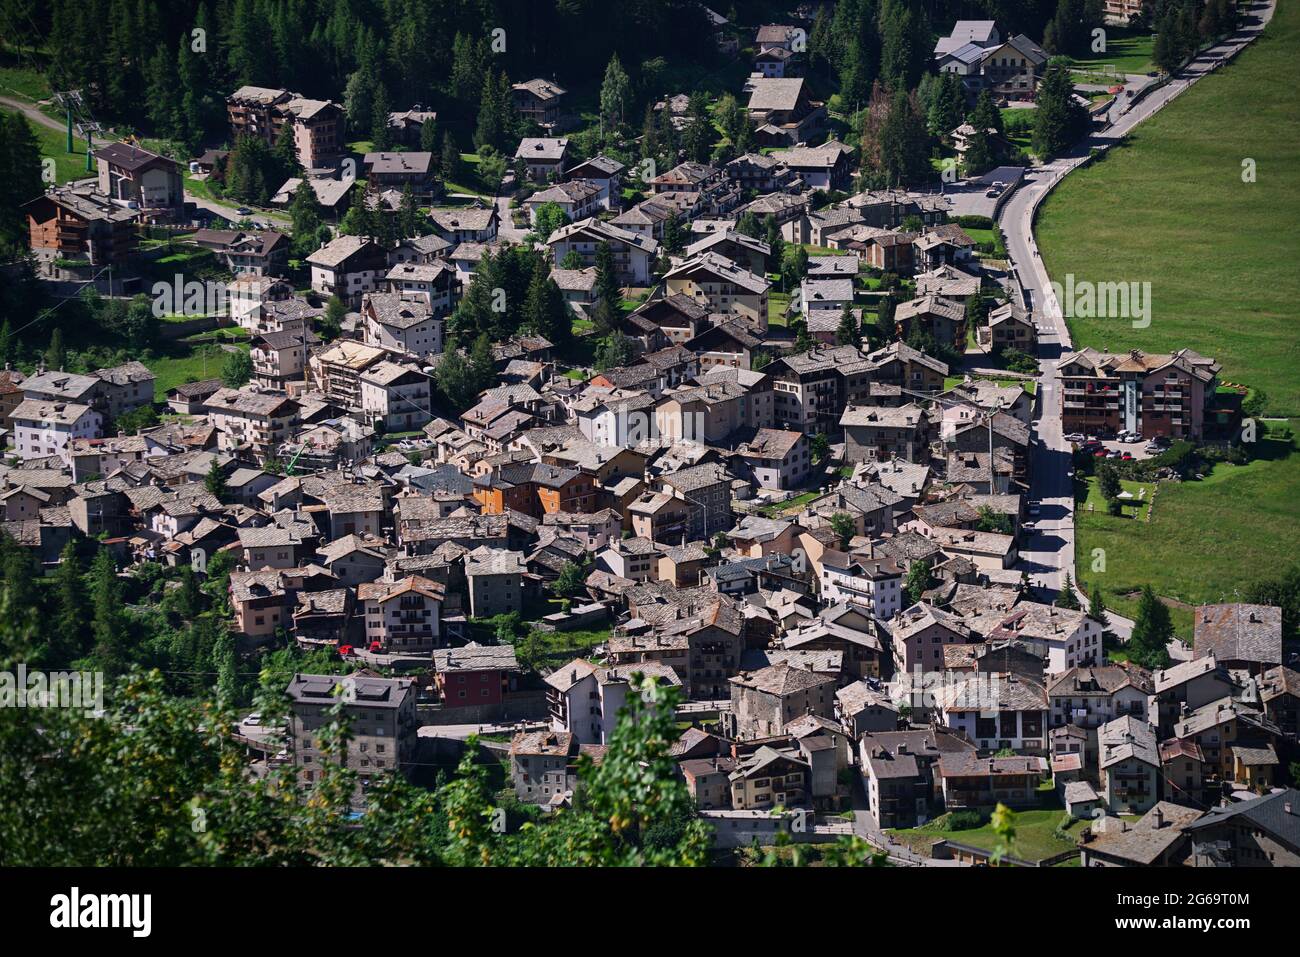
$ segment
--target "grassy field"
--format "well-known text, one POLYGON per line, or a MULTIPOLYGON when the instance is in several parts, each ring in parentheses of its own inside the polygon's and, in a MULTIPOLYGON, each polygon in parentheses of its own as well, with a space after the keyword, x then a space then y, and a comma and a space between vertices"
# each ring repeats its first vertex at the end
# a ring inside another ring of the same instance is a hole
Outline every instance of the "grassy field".
MULTIPOLYGON (((1009 378, 1005 379, 992 379, 1001 387, 1020 386, 1031 395, 1036 393, 1037 385, 1037 380, 1025 380, 1009 378)), ((965 381, 963 376, 949 376, 944 379, 944 389, 951 389, 960 385, 965 381)), ((986 376, 978 376, 977 379, 986 379, 986 376)))
MULTIPOLYGON (((42 158, 54 158, 57 181, 61 183, 76 179, 96 175, 92 172, 88 173, 85 168, 85 152, 87 145, 85 140, 74 136, 74 149, 79 152, 70 153, 66 152, 66 134, 35 123, 29 120, 29 124, 35 135, 42 158)), ((6 110, 8 114, 18 111, 6 110)))
POLYGON ((1105 30, 1106 51, 1092 54, 1085 58, 1071 59, 1072 67, 1084 71, 1097 71, 1110 68, 1123 73, 1144 74, 1156 69, 1151 60, 1154 42, 1154 33, 1109 26, 1105 30))
POLYGON ((0 95, 19 97, 35 101, 44 99, 52 95, 48 82, 43 75, 30 68, 11 64, 0 66, 0 95))
POLYGON ((227 354, 222 344, 234 345, 244 350, 248 349, 247 337, 243 330, 226 328, 169 345, 166 350, 152 359, 146 360, 145 364, 155 375, 155 402, 163 402, 169 390, 188 381, 196 381, 219 377, 227 354))
MULTIPOLYGON (((1300 537, 1300 457, 1281 441, 1264 439, 1260 457, 1245 466, 1218 464, 1203 481, 1160 484, 1149 524, 1144 520, 1146 507, 1125 507, 1123 517, 1109 517, 1091 479, 1088 498, 1076 514, 1076 554, 1081 584, 1088 588, 1100 583, 1107 606, 1130 618, 1136 609, 1137 591, 1148 581, 1170 606, 1178 634, 1191 639, 1192 604, 1233 599, 1233 593, 1260 579, 1278 574, 1296 561, 1296 543, 1300 537), (1105 573, 1091 573, 1094 549, 1105 550, 1105 573)), ((1125 488, 1137 495, 1137 483, 1123 483, 1125 488)), ((1290 421, 1293 431, 1300 421, 1290 421)))
POLYGON ((791 298, 791 294, 773 291, 769 291, 768 298, 768 320, 770 326, 786 326, 786 314, 791 298))
POLYGON ((1187 347, 1217 359, 1223 366, 1222 378, 1262 389, 1270 396, 1269 411, 1283 415, 1300 414, 1300 377, 1294 373, 1300 352, 1294 332, 1294 304, 1300 300, 1300 272, 1294 268, 1294 226, 1300 215, 1300 165, 1293 160, 1300 147, 1300 90, 1292 80, 1290 65, 1300 45, 1300 6, 1282 4, 1264 35, 1219 74, 1205 78, 1141 126, 1102 162, 1070 175, 1043 205, 1037 237, 1053 279, 1151 282, 1151 324, 1139 330, 1123 319, 1070 319, 1075 343, 1115 351, 1134 349, 1157 352, 1187 347), (1243 182, 1243 162, 1255 163, 1256 182, 1243 182))
MULTIPOLYGON (((1010 850, 1011 856, 1030 861, 1036 861, 1073 850, 1079 835, 1089 822, 1085 820, 1074 821, 1067 830, 1069 840, 1061 840, 1054 833, 1063 815, 1062 808, 1021 810, 1015 813, 1016 836, 1010 850)), ((996 848, 1000 839, 988 823, 978 828, 948 831, 942 830, 945 815, 918 828, 889 831, 895 839, 923 854, 935 840, 945 839, 989 850, 996 848)))

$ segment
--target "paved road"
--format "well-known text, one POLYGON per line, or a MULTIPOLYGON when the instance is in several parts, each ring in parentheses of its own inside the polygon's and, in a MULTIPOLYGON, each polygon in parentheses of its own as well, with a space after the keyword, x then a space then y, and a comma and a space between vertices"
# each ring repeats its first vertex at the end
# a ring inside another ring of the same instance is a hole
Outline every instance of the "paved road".
MULTIPOLYGON (((187 201, 193 202, 198 208, 207 210, 232 222, 236 222, 245 218, 256 221, 266 221, 274 225, 287 227, 291 221, 289 216, 281 212, 261 210, 255 210, 247 217, 240 216, 236 211, 239 205, 228 205, 199 196, 186 190, 184 195, 187 201)), ((44 113, 34 103, 7 96, 0 96, 0 106, 20 112, 33 123, 63 133, 66 129, 66 124, 44 113)), ((97 145, 107 145, 115 140, 105 139, 97 145)))
MULTIPOLYGON (((1202 53, 1170 82, 1151 92, 1133 106, 1127 89, 1137 89, 1142 78, 1130 77, 1125 96, 1112 108, 1111 125, 1089 136, 1066 155, 1028 172, 1018 192, 1004 205, 1000 220, 1024 305, 1032 310, 1040 327, 1040 399, 1036 422, 1036 440, 1032 449, 1033 491, 1042 503, 1040 520, 1021 553, 1021 565, 1042 594, 1057 595, 1067 571, 1078 581, 1074 563, 1075 541, 1070 447, 1063 438, 1061 396, 1058 363, 1074 347, 1060 307, 1050 292, 1048 276, 1033 235, 1033 220, 1039 204, 1055 184, 1086 160, 1092 148, 1108 148, 1203 76, 1217 68, 1231 52, 1253 41, 1272 17, 1275 0, 1248 8, 1243 28, 1231 38, 1202 53)), ((1116 617, 1116 632, 1127 636, 1127 621, 1116 617)))
MULTIPOLYGON (((513 722, 502 724, 462 724, 424 725, 418 728, 417 737, 438 737, 461 740, 465 740, 472 735, 511 734, 520 729, 520 723, 513 722)), ((529 722, 524 725, 529 730, 541 729, 546 726, 544 722, 529 722)))
POLYGON ((61 132, 66 132, 66 122, 62 122, 40 111, 36 105, 26 100, 5 96, 0 96, 0 106, 20 112, 32 122, 38 125, 61 132))

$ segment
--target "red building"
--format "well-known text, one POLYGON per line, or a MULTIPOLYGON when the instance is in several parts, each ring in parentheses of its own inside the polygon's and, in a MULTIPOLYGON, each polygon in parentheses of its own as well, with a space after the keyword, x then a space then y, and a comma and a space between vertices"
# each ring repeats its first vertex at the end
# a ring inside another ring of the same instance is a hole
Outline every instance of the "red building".
POLYGON ((437 650, 433 653, 434 671, 434 682, 439 698, 446 707, 500 705, 507 693, 516 690, 520 669, 512 646, 482 646, 472 643, 462 647, 437 650))

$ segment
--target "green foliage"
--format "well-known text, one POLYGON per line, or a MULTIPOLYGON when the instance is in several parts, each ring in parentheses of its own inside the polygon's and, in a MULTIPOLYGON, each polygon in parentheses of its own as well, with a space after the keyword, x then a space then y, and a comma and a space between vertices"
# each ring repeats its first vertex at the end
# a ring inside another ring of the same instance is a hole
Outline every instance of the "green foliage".
POLYGON ((848 548, 851 541, 856 532, 856 525, 852 516, 842 512, 837 512, 830 517, 830 527, 837 537, 840 549, 843 550, 848 548))
POLYGON ((228 493, 224 470, 214 454, 204 480, 206 490, 219 501, 226 502, 228 493))
POLYGON ((253 370, 251 356, 243 350, 238 350, 227 354, 222 367, 221 378, 224 385, 230 388, 240 388, 251 380, 253 370))
POLYGON ((1254 583, 1246 592, 1243 600, 1250 603, 1267 605, 1280 608, 1282 613, 1283 638, 1289 640, 1300 639, 1300 565, 1293 565, 1282 573, 1280 577, 1267 579, 1254 583))
POLYGON ((1057 607, 1073 610, 1079 610, 1081 606, 1075 593, 1073 579, 1071 574, 1067 571, 1059 594, 1054 604, 1057 607))
POLYGON ((909 568, 904 588, 910 605, 920 602, 924 592, 939 584, 932 574, 932 563, 930 559, 914 560, 909 568))
POLYGON ((981 505, 978 509, 979 519, 976 525, 977 530, 983 532, 992 532, 1007 535, 1012 534, 1012 522, 1008 515, 996 512, 989 505, 981 505))
POLYGON ((1169 609, 1157 597, 1149 584, 1143 587, 1130 639, 1126 647, 1130 661, 1153 670, 1169 667, 1170 659, 1167 647, 1175 632, 1169 609))
POLYGON ((825 460, 830 453, 830 442, 828 436, 823 432, 818 432, 811 437, 810 444, 810 453, 815 463, 819 464, 825 460))
POLYGON ((846 304, 841 313, 836 332, 836 341, 838 345, 856 345, 860 343, 861 337, 856 318, 850 305, 846 304))
POLYGON ((568 217, 557 203, 549 202, 541 205, 537 208, 534 229, 542 241, 548 240, 554 231, 569 223, 568 217))
POLYGON ((598 371, 604 371, 629 364, 635 356, 635 344, 632 339, 618 332, 614 332, 596 348, 594 359, 594 368, 598 371))
POLYGON ((27 119, 19 113, 0 112, 0 258, 7 259, 14 253, 24 252, 27 248, 28 232, 26 217, 19 207, 44 192, 40 148, 35 133, 27 119))
POLYGON ((1102 595, 1102 590, 1100 584, 1094 584, 1093 588, 1089 590, 1089 597, 1088 616, 1101 624, 1104 632, 1109 628, 1110 621, 1106 611, 1102 595))
POLYGON ((572 598, 584 592, 586 588, 585 582, 586 574, 584 567, 572 562, 566 562, 555 580, 551 585, 552 592, 559 597, 572 598))
POLYGON ((1008 856, 1015 847, 1016 835, 1016 814, 1009 808, 1000 802, 996 806, 991 816, 990 822, 999 840, 990 858, 990 863, 994 866, 998 866, 1008 856))
POLYGON ((1039 88, 1032 139, 1033 151, 1045 162, 1055 157, 1070 146, 1083 135, 1087 124, 1087 114, 1083 107, 1073 100, 1073 83, 1069 70, 1057 65, 1050 66, 1039 88))

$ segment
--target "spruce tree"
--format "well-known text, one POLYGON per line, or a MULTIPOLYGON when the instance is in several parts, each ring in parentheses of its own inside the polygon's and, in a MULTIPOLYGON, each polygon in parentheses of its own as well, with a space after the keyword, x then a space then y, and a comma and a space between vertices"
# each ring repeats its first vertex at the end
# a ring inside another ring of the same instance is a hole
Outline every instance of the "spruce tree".
POLYGON ((1148 583, 1143 588, 1127 648, 1129 659, 1142 666, 1153 670, 1168 667, 1170 660, 1168 645, 1174 636, 1174 629, 1169 609, 1157 597, 1148 583))
POLYGON ((129 626, 124 610, 121 583, 117 576, 117 566, 109 550, 101 547, 90 567, 92 614, 91 630, 94 640, 94 656, 99 667, 112 676, 126 671, 130 663, 129 626))

